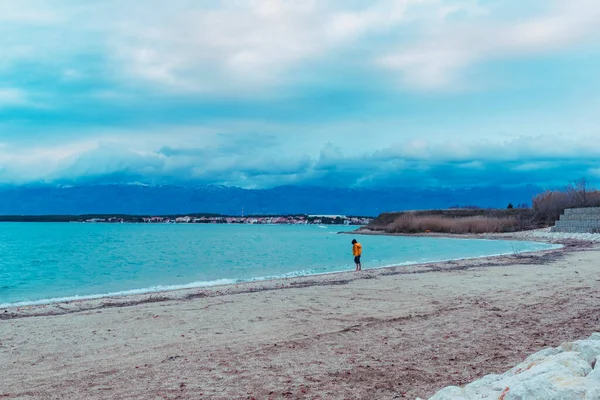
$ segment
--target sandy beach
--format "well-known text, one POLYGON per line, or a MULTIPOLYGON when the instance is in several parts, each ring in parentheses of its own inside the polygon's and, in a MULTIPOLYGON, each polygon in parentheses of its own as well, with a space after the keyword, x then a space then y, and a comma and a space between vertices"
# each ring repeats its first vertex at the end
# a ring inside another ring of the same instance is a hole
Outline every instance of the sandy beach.
POLYGON ((426 398, 447 385, 462 385, 488 374, 504 372, 539 349, 586 337, 600 329, 600 246, 589 242, 567 241, 564 249, 528 254, 354 272, 116 298, 111 298, 0 310, 0 367, 4 373, 0 385, 0 398, 47 399, 359 399, 426 398))

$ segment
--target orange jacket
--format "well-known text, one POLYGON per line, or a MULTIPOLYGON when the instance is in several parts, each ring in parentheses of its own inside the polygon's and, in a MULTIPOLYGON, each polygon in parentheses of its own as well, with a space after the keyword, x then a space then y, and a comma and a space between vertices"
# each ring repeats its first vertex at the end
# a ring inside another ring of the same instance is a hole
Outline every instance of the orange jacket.
POLYGON ((358 242, 353 245, 353 254, 356 258, 356 256, 361 256, 362 252, 362 245, 358 242))

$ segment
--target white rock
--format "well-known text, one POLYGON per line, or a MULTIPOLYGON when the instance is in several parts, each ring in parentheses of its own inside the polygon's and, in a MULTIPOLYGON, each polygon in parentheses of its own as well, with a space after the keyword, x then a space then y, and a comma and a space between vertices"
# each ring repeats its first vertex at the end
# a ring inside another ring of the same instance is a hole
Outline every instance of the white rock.
POLYGON ((518 381, 530 379, 536 376, 548 373, 565 376, 584 377, 590 373, 592 369, 590 364, 577 352, 564 352, 550 356, 528 369, 525 370, 519 374, 514 374, 518 381))
POLYGON ((596 400, 600 399, 600 388, 597 387, 588 389, 586 395, 585 400, 596 400))
POLYGON ((600 341, 600 332, 594 332, 590 337, 588 340, 593 340, 600 341))
MULTIPOLYGON (((532 238, 536 238, 553 240, 557 240, 572 239, 589 241, 596 242, 600 242, 600 234, 580 233, 551 232, 550 228, 544 228, 542 229, 512 233, 509 235, 513 237, 532 238)), ((499 235, 505 235, 504 233, 499 235)))
POLYGON ((464 389, 457 387, 450 387, 443 389, 429 400, 497 400, 501 397, 506 400, 600 400, 600 365, 592 369, 593 360, 600 360, 600 334, 595 333, 587 340, 582 340, 563 344, 559 347, 546 349, 529 356, 526 360, 502 375, 487 375, 479 380, 466 385, 464 389))
POLYGON ((450 386, 443 389, 438 392, 432 397, 428 400, 470 400, 466 395, 463 389, 454 386, 450 386))
POLYGON ((545 360, 549 357, 563 352, 563 349, 559 347, 555 348, 547 348, 539 351, 527 357, 525 361, 521 363, 514 367, 505 374, 510 375, 518 374, 522 372, 530 369, 534 366, 539 364, 545 360))
POLYGON ((530 380, 524 381, 512 386, 506 395, 504 400, 527 400, 531 399, 548 400, 573 400, 592 399, 591 395, 598 387, 584 378, 578 377, 572 377, 570 378, 558 375, 550 374, 539 375, 530 380))
POLYGON ((564 351, 571 352, 577 352, 581 353, 582 357, 587 360, 590 364, 598 357, 600 357, 600 340, 579 340, 579 341, 568 343, 564 343, 560 346, 564 351))
MULTIPOLYGON (((511 387, 504 397, 505 400, 548 400, 557 399, 558 394, 547 382, 542 379, 526 382, 524 382, 519 385, 511 387)), ((559 399, 563 400, 567 399, 559 399)))
POLYGON ((506 388, 510 381, 510 377, 501 375, 487 375, 482 378, 465 386, 464 390, 466 397, 470 399, 487 400, 496 400, 503 390, 506 388))
POLYGON ((600 363, 600 361, 597 361, 597 362, 594 369, 588 374, 586 378, 589 379, 600 381, 600 365, 597 364, 600 363))

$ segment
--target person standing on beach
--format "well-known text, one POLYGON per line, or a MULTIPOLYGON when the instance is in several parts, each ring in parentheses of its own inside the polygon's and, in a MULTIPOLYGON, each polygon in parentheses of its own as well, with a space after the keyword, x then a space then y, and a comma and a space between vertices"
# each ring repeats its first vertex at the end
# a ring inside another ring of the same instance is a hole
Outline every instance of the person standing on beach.
POLYGON ((352 240, 353 248, 354 261, 356 265, 356 271, 361 271, 362 267, 361 265, 362 245, 354 239, 352 240))

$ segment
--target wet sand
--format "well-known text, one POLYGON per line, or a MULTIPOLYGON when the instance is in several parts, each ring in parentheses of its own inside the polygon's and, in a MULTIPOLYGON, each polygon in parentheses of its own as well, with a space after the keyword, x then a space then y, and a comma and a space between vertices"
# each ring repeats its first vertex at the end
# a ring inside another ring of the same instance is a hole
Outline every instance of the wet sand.
POLYGON ((539 349, 582 338, 600 329, 600 246, 571 241, 564 249, 528 254, 354 272, 116 298, 0 310, 0 367, 4 373, 0 385, 0 398, 51 399, 379 399, 427 397, 447 385, 462 385, 489 373, 502 373, 539 349))

